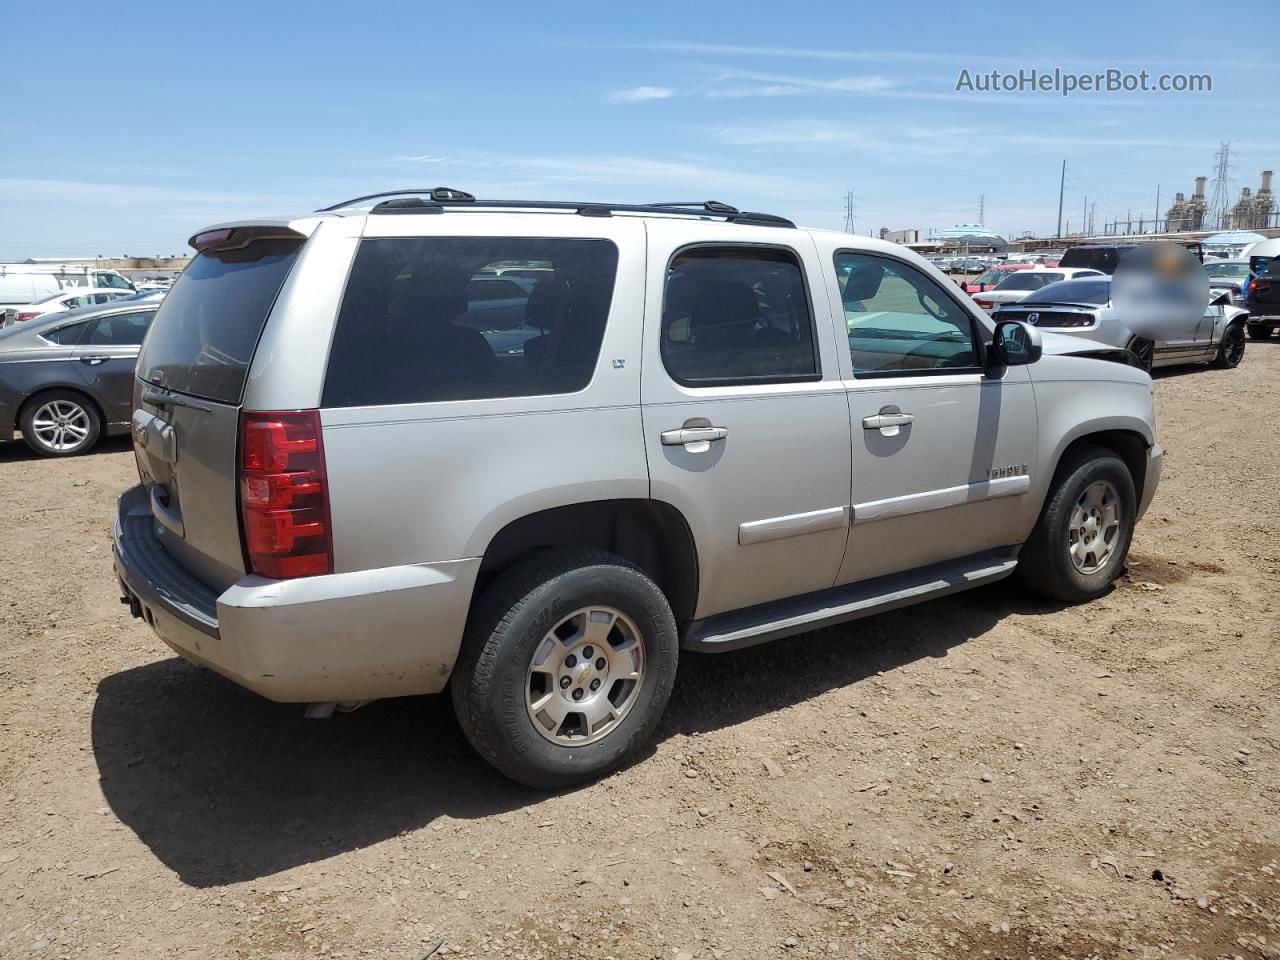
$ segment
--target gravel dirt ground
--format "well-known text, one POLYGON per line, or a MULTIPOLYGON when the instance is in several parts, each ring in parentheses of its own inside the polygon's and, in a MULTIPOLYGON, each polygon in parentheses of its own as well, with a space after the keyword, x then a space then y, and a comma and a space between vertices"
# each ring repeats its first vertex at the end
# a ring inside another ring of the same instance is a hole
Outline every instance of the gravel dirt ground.
POLYGON ((107 537, 114 498, 135 476, 127 444, 113 440, 86 458, 46 462, 17 444, 0 445, 0 957, 259 958, 478 956, 624 958, 893 957, 1280 957, 1280 732, 1279 728, 1280 420, 1274 415, 1280 342, 1252 342, 1238 371, 1186 368, 1156 377, 1166 475, 1153 509, 1138 528, 1127 575, 1105 599, 1068 609, 1035 600, 1010 583, 736 654, 685 657, 663 732, 649 757, 597 785, 553 797, 511 786, 469 753, 443 697, 381 702, 325 722, 304 721, 300 707, 268 703, 176 658, 117 602, 107 537))

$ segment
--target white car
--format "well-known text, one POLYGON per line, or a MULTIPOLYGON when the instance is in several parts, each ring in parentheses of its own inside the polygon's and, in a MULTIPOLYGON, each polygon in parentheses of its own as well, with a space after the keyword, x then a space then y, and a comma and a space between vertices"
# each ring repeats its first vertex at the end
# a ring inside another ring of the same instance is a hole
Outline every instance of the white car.
POLYGON ((1048 267, 1038 266, 1027 269, 1014 271, 993 288, 973 297, 975 303, 981 308, 989 312, 1001 305, 1018 302, 1031 293, 1053 283, 1071 279, 1104 276, 1101 272, 1093 269, 1048 267))
POLYGON ((10 316, 5 318, 5 323, 26 321, 48 314, 109 303, 120 298, 134 295, 133 289, 109 288, 73 288, 55 293, 33 302, 9 311, 10 316))

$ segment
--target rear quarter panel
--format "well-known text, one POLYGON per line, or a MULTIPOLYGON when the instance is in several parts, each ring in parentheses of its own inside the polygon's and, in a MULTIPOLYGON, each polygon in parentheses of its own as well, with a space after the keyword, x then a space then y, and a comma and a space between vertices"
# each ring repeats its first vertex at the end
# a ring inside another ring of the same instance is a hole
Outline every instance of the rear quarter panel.
MULTIPOLYGON (((322 409, 336 572, 344 572, 397 565, 481 557, 492 538, 508 523, 530 513, 572 503, 613 498, 648 498, 649 486, 639 403, 645 252, 644 224, 637 219, 515 214, 506 236, 606 238, 618 248, 618 271, 605 335, 592 379, 585 389, 574 394, 322 409)), ((502 236, 505 231, 485 213, 438 217, 404 216, 369 217, 365 236, 502 236)))

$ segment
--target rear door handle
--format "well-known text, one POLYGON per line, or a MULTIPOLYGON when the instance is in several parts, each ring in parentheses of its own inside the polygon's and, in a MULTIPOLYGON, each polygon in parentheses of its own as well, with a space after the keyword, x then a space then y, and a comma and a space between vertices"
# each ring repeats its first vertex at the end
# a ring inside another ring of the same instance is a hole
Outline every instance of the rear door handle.
POLYGON ((684 446, 688 452, 698 453, 705 452, 710 446, 711 442, 723 441, 728 435, 727 428, 712 426, 699 426, 687 427, 665 431, 660 434, 661 443, 666 446, 684 446))
POLYGON ((880 414, 863 418, 862 423, 865 430, 879 430, 904 426, 914 421, 914 415, 906 413, 892 413, 890 414, 880 414))

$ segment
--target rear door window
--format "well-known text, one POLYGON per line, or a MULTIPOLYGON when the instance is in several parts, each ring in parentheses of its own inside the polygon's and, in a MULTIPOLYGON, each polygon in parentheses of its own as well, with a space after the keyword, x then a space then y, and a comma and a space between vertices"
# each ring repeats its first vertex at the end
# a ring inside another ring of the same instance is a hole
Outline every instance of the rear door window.
POLYGON ((81 342, 86 345, 111 346, 122 346, 141 345, 154 314, 154 310, 136 313, 118 314, 101 318, 94 322, 81 342))
POLYGON ((821 378, 813 337, 813 323, 804 276, 797 256, 790 250, 755 247, 691 247, 675 256, 668 267, 662 319, 661 355, 667 370, 679 384, 702 386, 817 380, 821 378))
POLYGON ((239 403, 252 355, 273 304, 301 248, 301 240, 263 239, 236 250, 197 254, 170 291, 155 318, 153 332, 139 360, 138 369, 142 379, 188 394, 230 404, 239 403))
POLYGON ((60 327, 40 334, 43 339, 59 345, 73 345, 77 344, 87 325, 86 321, 60 327))
POLYGON ((587 387, 595 370, 612 298, 619 254, 613 243, 602 239, 429 237, 364 239, 357 252, 336 326, 323 393, 323 406, 334 407, 416 403, 573 393, 587 387), (528 277, 497 276, 499 268, 521 264, 528 277))

